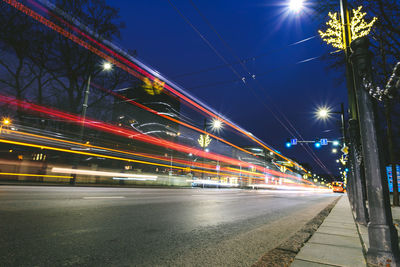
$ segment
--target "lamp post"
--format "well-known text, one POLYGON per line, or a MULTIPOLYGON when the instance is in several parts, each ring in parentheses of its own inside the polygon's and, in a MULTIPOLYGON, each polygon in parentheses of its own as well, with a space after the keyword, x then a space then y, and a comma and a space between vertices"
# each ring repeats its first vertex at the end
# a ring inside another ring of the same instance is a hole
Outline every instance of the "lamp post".
POLYGON ((3 126, 7 126, 6 127, 11 124, 11 120, 8 118, 3 118, 2 122, 1 120, 0 131, 0 135, 2 132, 2 130, 3 126))
MULTIPOLYGON (((88 102, 90 91, 90 85, 92 76, 91 73, 88 77, 87 82, 86 89, 84 93, 84 100, 82 106, 81 119, 82 117, 81 124, 81 125, 79 137, 80 141, 82 141, 84 132, 84 126, 87 110, 88 106, 88 102)), ((106 61, 102 64, 102 69, 101 67, 100 71, 111 71, 113 66, 112 65, 112 64, 106 61)), ((97 71, 96 75, 98 73, 97 71)))
POLYGON ((369 248, 367 252, 367 262, 371 264, 377 265, 390 266, 393 262, 393 266, 399 266, 400 262, 397 232, 393 224, 388 188, 381 157, 379 140, 375 127, 375 108, 370 95, 368 93, 365 86, 365 81, 371 81, 372 72, 371 63, 371 53, 369 50, 369 43, 368 38, 365 37, 354 40, 351 45, 352 51, 351 59, 353 66, 355 75, 356 97, 360 120, 360 132, 362 145, 362 149, 367 187, 368 201, 370 220, 368 226, 369 244, 369 248))
POLYGON ((320 119, 326 120, 326 119, 330 118, 330 114, 340 114, 341 118, 341 137, 343 145, 346 143, 345 140, 345 127, 344 108, 344 103, 341 103, 341 110, 339 111, 332 111, 328 108, 326 107, 322 107, 318 108, 316 114, 317 114, 317 118, 320 119))
MULTIPOLYGON (((207 152, 207 149, 206 149, 211 142, 211 139, 208 134, 201 134, 198 140, 199 145, 202 147, 203 151, 207 152)), ((218 120, 219 119, 214 119, 212 122, 212 127, 211 127, 213 131, 218 132, 222 129, 222 121, 218 120)), ((204 122, 204 132, 206 132, 207 128, 207 121, 205 117, 204 122)), ((219 160, 217 160, 217 174, 219 180, 219 160)), ((203 181, 204 179, 204 173, 203 171, 202 175, 203 181)), ((202 161, 203 163, 204 166, 204 156, 202 161)))
MULTIPOLYGON (((215 132, 219 133, 219 132, 222 128, 222 121, 218 120, 219 119, 214 119, 212 122, 212 128, 215 132)), ((219 173, 220 172, 219 159, 217 161, 217 176, 218 180, 220 180, 219 173)), ((218 145, 218 141, 217 139, 217 143, 218 145)))
POLYGON ((319 33, 322 39, 334 47, 344 51, 348 93, 349 111, 349 146, 350 150, 349 155, 349 165, 351 169, 349 181, 353 181, 355 194, 354 199, 357 201, 352 201, 352 205, 356 212, 356 221, 365 225, 367 221, 365 202, 366 202, 364 186, 365 180, 363 170, 360 165, 361 163, 361 151, 358 131, 359 116, 355 93, 355 77, 353 68, 350 62, 350 43, 354 40, 368 34, 377 18, 373 18, 368 24, 363 18, 366 14, 361 11, 362 6, 353 11, 351 19, 348 8, 347 0, 340 0, 340 9, 341 19, 337 19, 337 13, 329 13, 330 20, 326 23, 330 28, 324 32, 320 30, 319 33))
MULTIPOLYGON (((90 73, 87 80, 86 89, 84 93, 84 100, 82 106, 81 119, 81 123, 79 133, 79 141, 83 141, 84 131, 85 122, 88 105, 89 95, 90 91, 90 87, 92 76, 90 73)), ((102 63, 102 68, 94 74, 96 75, 101 71, 111 71, 113 67, 113 65, 109 62, 106 61, 102 63)), ((77 169, 79 161, 79 155, 77 155, 73 160, 73 168, 77 169)), ((76 173, 74 173, 70 179, 70 184, 75 186, 76 182, 76 173)))
POLYGON ((375 107, 370 96, 367 91, 372 76, 371 59, 371 54, 368 48, 370 43, 366 37, 377 19, 375 16, 368 24, 363 18, 367 13, 361 12, 361 7, 353 11, 350 25, 349 13, 346 0, 340 0, 342 21, 337 21, 337 14, 328 13, 331 19, 327 24, 331 27, 325 32, 319 31, 321 36, 327 43, 345 51, 346 59, 346 70, 348 81, 350 112, 350 118, 351 158, 353 171, 354 175, 360 167, 362 159, 364 168, 370 219, 368 224, 369 246, 367 253, 367 263, 372 265, 387 266, 399 266, 400 261, 397 232, 393 224, 386 178, 380 155, 380 147, 378 135, 375 128, 375 107), (359 139, 361 139, 361 149, 359 149, 359 139), (350 45, 352 54, 350 58, 350 45))

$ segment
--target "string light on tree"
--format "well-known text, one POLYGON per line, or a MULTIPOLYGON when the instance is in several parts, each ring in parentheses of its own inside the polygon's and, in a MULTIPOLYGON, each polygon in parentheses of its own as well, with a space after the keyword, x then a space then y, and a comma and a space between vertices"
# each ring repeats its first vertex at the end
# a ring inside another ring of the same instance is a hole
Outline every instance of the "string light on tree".
POLYGON ((327 44, 331 44, 334 47, 342 50, 344 49, 342 29, 341 22, 339 18, 338 20, 338 14, 337 12, 333 13, 329 12, 328 15, 331 19, 325 24, 329 26, 327 30, 324 32, 320 30, 318 31, 321 37, 327 44))
MULTIPOLYGON (((326 24, 328 27, 326 31, 319 30, 318 32, 323 40, 328 44, 332 45, 332 46, 341 50, 344 50, 346 46, 343 39, 343 26, 341 21, 338 17, 338 13, 336 11, 335 13, 329 12, 328 15, 330 19, 326 24)), ((351 31, 350 41, 360 38, 364 36, 368 35, 372 27, 377 20, 375 16, 368 24, 364 19, 367 13, 361 11, 362 5, 356 9, 352 9, 352 15, 350 23, 350 27, 351 31)))
POLYGON ((361 5, 357 10, 353 10, 353 15, 351 19, 351 24, 350 26, 351 30, 352 40, 368 35, 371 30, 372 27, 377 20, 377 17, 375 17, 368 23, 364 20, 364 16, 365 17, 367 13, 361 11, 362 7, 361 5))
POLYGON ((199 144, 202 148, 206 148, 210 143, 212 139, 208 136, 210 135, 200 135, 199 139, 197 140, 199 144))

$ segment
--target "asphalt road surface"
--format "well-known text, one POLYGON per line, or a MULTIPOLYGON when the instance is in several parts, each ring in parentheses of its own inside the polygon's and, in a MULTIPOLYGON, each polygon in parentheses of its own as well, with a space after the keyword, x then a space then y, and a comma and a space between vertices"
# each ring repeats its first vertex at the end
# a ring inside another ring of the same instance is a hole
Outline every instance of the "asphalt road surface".
POLYGON ((225 189, 160 189, 36 186, 0 186, 0 266, 249 266, 260 258, 264 253, 273 248, 296 232, 308 221, 335 199, 338 195, 292 191, 280 191, 225 189))

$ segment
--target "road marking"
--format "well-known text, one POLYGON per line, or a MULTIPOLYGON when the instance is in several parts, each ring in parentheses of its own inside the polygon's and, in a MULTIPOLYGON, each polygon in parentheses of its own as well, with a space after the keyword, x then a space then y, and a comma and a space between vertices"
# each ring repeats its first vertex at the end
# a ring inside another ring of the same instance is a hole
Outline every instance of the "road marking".
POLYGON ((98 197, 83 197, 83 199, 117 199, 126 198, 123 196, 108 196, 110 197, 104 196, 100 196, 98 197))

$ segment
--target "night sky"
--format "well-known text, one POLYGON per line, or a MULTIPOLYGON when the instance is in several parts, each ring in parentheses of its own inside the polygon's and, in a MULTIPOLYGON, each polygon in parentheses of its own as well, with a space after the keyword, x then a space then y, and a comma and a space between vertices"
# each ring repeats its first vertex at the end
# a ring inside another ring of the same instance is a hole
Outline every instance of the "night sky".
MULTIPOLYGON (((194 7, 190 0, 175 1, 161 0, 142 1, 120 0, 108 1, 110 5, 120 9, 121 20, 126 23, 126 27, 122 32, 122 39, 116 42, 123 48, 136 50, 139 58, 169 78, 182 86, 187 91, 282 153, 302 163, 308 161, 317 173, 325 173, 300 145, 287 149, 284 145, 287 138, 294 137, 285 128, 289 128, 298 139, 300 135, 306 140, 325 137, 330 139, 339 137, 339 115, 326 122, 317 121, 314 115, 316 107, 322 105, 330 106, 334 111, 340 110, 340 103, 347 101, 347 95, 341 72, 326 68, 330 62, 319 58, 302 63, 300 61, 322 56, 335 50, 321 41, 317 32, 320 22, 313 19, 312 6, 308 6, 307 10, 299 14, 289 13, 284 1, 259 0, 199 1, 193 0, 194 7), (242 59, 252 59, 243 64, 214 68, 226 64, 221 57, 229 63, 242 59), (201 37, 202 36, 216 49, 219 57, 201 37), (185 21, 182 15, 200 32, 201 36, 185 21), (226 45, 221 41, 211 27, 215 29, 222 38, 226 45), (311 37, 312 38, 299 44, 292 44, 311 37), (293 132, 291 125, 297 130, 299 134, 293 132), (178 14, 171 3, 182 13, 178 14), (255 74, 255 81, 250 77, 255 74), (246 85, 241 80, 244 76, 246 85), (286 125, 281 125, 278 120, 286 125), (184 74, 197 73, 193 75, 184 74)), ((336 157, 331 152, 330 146, 318 149, 311 148, 334 175, 338 175, 338 165, 335 161, 336 157)))

